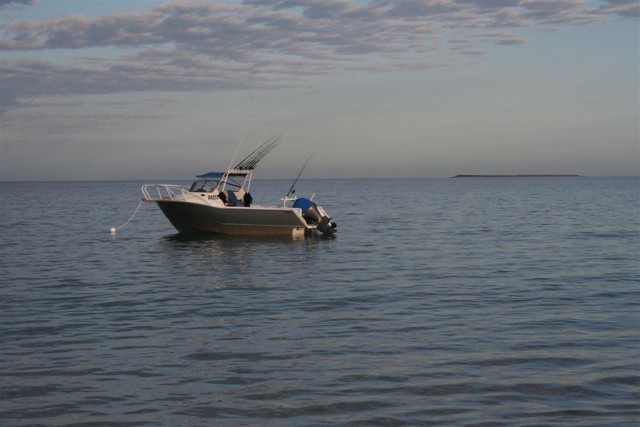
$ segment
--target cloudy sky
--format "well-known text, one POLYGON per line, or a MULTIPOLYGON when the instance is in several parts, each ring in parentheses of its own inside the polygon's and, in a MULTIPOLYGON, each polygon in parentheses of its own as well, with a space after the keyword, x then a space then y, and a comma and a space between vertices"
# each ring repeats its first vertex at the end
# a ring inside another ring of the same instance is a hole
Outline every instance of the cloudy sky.
POLYGON ((249 0, 239 1, 137 0, 0 0, 0 180, 189 179, 196 173, 225 168, 241 140, 240 156, 253 149, 264 136, 283 135, 280 146, 260 164, 258 177, 283 178, 294 176, 309 154, 319 151, 304 173, 308 177, 434 177, 458 174, 573 173, 584 175, 637 175, 639 171, 639 0, 249 0))

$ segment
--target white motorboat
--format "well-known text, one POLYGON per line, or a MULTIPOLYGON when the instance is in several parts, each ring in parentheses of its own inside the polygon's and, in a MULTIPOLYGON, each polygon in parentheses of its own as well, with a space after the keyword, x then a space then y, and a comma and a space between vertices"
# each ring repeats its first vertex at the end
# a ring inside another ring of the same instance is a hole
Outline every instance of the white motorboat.
POLYGON ((168 184, 147 184, 142 186, 143 200, 156 203, 174 227, 181 233, 213 233, 243 235, 301 235, 318 231, 326 235, 331 235, 336 232, 336 224, 321 207, 315 204, 311 198, 297 198, 292 196, 293 186, 280 205, 269 206, 253 204, 253 198, 250 193, 252 173, 258 162, 277 145, 279 138, 272 138, 262 144, 234 167, 229 167, 226 172, 211 172, 197 176, 191 187, 168 184))

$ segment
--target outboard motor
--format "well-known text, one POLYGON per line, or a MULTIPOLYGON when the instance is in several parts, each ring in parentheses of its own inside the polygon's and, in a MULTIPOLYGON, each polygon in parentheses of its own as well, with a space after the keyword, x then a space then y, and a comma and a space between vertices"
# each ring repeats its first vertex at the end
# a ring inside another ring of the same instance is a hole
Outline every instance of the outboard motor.
POLYGON ((304 198, 297 198, 293 204, 293 208, 301 208, 303 218, 310 224, 315 224, 318 230, 325 234, 331 235, 336 231, 337 225, 326 213, 322 208, 318 207, 315 203, 308 199, 304 198))

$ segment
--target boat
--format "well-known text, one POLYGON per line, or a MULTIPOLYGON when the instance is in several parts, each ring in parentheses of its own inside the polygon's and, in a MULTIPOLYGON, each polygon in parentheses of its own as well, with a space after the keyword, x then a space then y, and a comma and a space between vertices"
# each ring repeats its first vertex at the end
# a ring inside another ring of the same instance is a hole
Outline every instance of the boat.
POLYGON ((274 137, 261 144, 241 161, 231 168, 232 161, 226 172, 213 172, 197 175, 191 186, 167 184, 146 184, 141 187, 144 202, 156 203, 166 217, 179 233, 192 234, 212 233, 234 235, 261 235, 265 236, 314 234, 333 235, 337 229, 337 225, 324 209, 313 201, 314 196, 307 198, 295 198, 294 184, 279 205, 270 206, 253 204, 253 197, 250 192, 253 172, 258 162, 277 146, 279 137, 274 137))

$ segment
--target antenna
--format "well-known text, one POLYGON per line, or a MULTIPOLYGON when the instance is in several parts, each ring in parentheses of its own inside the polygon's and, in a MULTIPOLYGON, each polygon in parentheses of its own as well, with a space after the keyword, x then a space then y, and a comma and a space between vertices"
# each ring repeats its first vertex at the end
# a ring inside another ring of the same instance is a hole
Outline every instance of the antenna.
POLYGON ((294 188, 303 171, 309 162, 312 157, 316 154, 317 154, 317 151, 310 155, 299 172, 296 178, 290 188, 286 196, 284 197, 288 197, 290 194, 295 193, 295 189, 294 188))
POLYGON ((236 157, 241 146, 246 136, 248 129, 248 125, 247 128, 246 128, 242 138, 238 145, 232 158, 229 165, 228 170, 230 169, 232 164, 236 157))
POLYGON ((246 136, 248 129, 248 125, 244 133, 242 138, 239 143, 231 160, 228 168, 226 173, 223 178, 223 184, 221 190, 222 191, 224 191, 228 182, 229 178, 229 173, 228 173, 239 150, 246 136))

